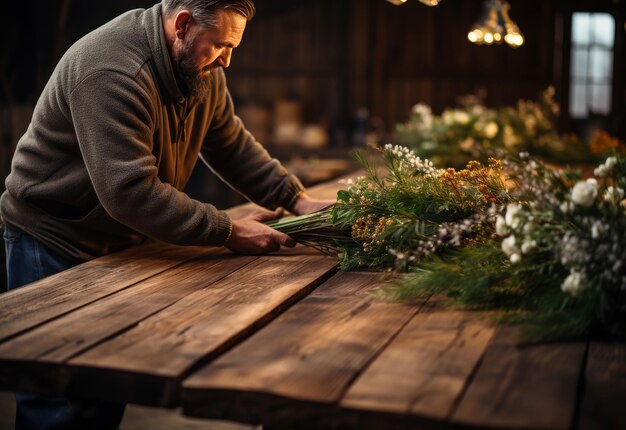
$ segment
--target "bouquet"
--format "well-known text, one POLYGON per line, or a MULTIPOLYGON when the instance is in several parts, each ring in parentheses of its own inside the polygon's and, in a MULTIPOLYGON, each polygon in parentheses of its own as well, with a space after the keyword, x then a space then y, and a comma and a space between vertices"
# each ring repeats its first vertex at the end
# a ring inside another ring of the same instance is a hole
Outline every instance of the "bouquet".
POLYGON ((435 294, 448 294, 458 306, 495 310, 502 320, 511 323, 526 323, 526 334, 533 340, 561 339, 579 336, 591 332, 620 336, 626 332, 626 265, 623 248, 626 241, 626 158, 611 156, 594 170, 594 177, 584 180, 577 171, 552 169, 525 153, 500 161, 490 158, 485 165, 472 160, 463 170, 435 168, 432 162, 422 159, 406 148, 388 145, 382 150, 383 170, 374 165, 362 154, 358 158, 367 173, 338 194, 338 201, 333 207, 318 213, 275 222, 272 226, 291 235, 294 239, 339 257, 342 269, 362 268, 409 271, 402 281, 385 291, 394 299, 409 300, 435 294))
POLYGON ((594 177, 583 180, 578 173, 569 170, 557 171, 522 154, 519 159, 509 159, 504 165, 516 187, 511 191, 514 198, 496 217, 495 236, 466 248, 451 258, 428 261, 390 292, 396 297, 406 299, 434 293, 445 293, 453 297, 456 303, 466 307, 507 311, 501 315, 504 321, 526 323, 526 333, 530 339, 542 340, 571 338, 590 333, 622 337, 626 332, 626 262, 624 258, 624 244, 626 240, 626 201, 623 196, 626 185, 626 159, 618 157, 610 157, 594 170, 594 177))
POLYGON ((462 246, 492 232, 494 228, 495 207, 510 201, 501 173, 501 162, 490 158, 485 165, 475 161, 462 170, 435 168, 432 162, 417 157, 414 152, 404 147, 387 145, 382 151, 383 169, 371 163, 363 153, 357 153, 357 158, 368 174, 350 183, 349 188, 338 193, 337 203, 332 207, 318 213, 273 222, 271 226, 290 235, 299 242, 316 247, 326 253, 339 256, 342 269, 366 268, 380 269, 393 268, 407 270, 415 263, 435 253, 462 246))
POLYGON ((434 116, 429 106, 422 104, 414 106, 410 119, 405 123, 397 125, 394 138, 398 143, 412 148, 419 154, 432 159, 439 164, 450 165, 464 164, 473 159, 485 159, 487 154, 497 152, 507 154, 516 154, 523 150, 553 162, 569 163, 585 161, 604 153, 602 149, 608 143, 606 133, 595 136, 589 146, 582 142, 575 135, 558 133, 556 126, 560 108, 554 100, 554 87, 548 87, 537 101, 519 100, 516 105, 493 109, 486 108, 480 96, 467 96, 462 98, 459 108, 445 110, 440 116, 434 116))

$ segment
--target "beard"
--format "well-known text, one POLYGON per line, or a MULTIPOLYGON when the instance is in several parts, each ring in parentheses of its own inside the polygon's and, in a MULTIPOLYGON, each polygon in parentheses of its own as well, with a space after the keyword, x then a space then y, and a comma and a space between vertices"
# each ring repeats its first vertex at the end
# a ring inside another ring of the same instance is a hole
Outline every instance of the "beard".
POLYGON ((208 98, 210 87, 210 75, 204 75, 204 72, 215 69, 217 66, 209 65, 199 70, 193 56, 193 50, 195 43, 195 39, 183 48, 183 49, 176 61, 176 78, 181 90, 185 96, 193 96, 194 98, 202 100, 208 98))

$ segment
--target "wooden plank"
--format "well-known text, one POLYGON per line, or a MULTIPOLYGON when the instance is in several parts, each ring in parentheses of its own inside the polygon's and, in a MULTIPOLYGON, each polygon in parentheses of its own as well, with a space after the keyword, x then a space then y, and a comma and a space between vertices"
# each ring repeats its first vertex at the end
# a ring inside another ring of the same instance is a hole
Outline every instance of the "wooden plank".
MULTIPOLYGON (((195 247, 182 247, 161 243, 155 243, 122 251, 95 259, 13 291, 0 295, 0 340, 9 338, 52 319, 121 290, 137 282, 159 273, 197 256, 219 252, 219 248, 195 247)), ((346 186, 336 181, 313 187, 308 192, 313 196, 319 198, 334 198, 338 189, 346 186)), ((227 210, 231 216, 239 218, 261 208, 252 204, 246 204, 227 210)))
POLYGON ((183 384, 183 406, 186 414, 276 425, 288 425, 293 419, 299 426, 303 422, 319 422, 329 411, 328 406, 336 405, 350 383, 386 345, 416 311, 418 307, 388 302, 372 294, 372 290, 384 284, 379 273, 346 273, 342 272, 331 279, 256 335, 185 380, 183 384))
POLYGON ((582 402, 578 430, 619 429, 626 429, 626 414, 624 410, 624 402, 626 398, 626 344, 622 342, 591 342, 589 350, 585 375, 585 387, 582 402))
POLYGON ((341 401, 342 407, 364 410, 413 415, 439 420, 446 419, 451 413, 494 333, 495 328, 478 313, 447 310, 441 310, 441 302, 432 300, 420 311, 376 360, 358 379, 341 401))
POLYGON ((175 303, 194 291, 205 289, 215 282, 254 260, 256 257, 236 257, 229 253, 218 255, 210 255, 187 262, 166 272, 153 277, 115 294, 92 303, 0 344, 0 389, 51 394, 61 394, 65 392, 63 377, 60 372, 62 364, 75 355, 135 325, 142 320, 175 303))
MULTIPOLYGON (((159 406, 174 406, 178 403, 181 378, 193 368, 213 358, 251 334, 311 291, 335 271, 335 260, 304 248, 299 247, 279 254, 261 257, 207 288, 198 289, 166 309, 144 320, 133 328, 70 360, 65 369, 67 392, 73 395, 88 395, 94 386, 98 386, 98 396, 105 398, 118 398, 128 402, 159 406)), ((208 274, 197 270, 196 283, 208 274)))
POLYGON ((586 342, 575 342, 555 344, 519 345, 517 339, 517 332, 513 327, 499 329, 488 349, 482 362, 452 418, 454 422, 476 426, 535 429, 569 429, 572 425, 581 370, 586 348, 586 342))
POLYGON ((0 295, 0 340, 9 338, 69 312, 122 290, 153 275, 160 273, 185 261, 199 256, 217 252, 216 248, 181 247, 159 243, 134 248, 95 259, 26 286, 0 295))

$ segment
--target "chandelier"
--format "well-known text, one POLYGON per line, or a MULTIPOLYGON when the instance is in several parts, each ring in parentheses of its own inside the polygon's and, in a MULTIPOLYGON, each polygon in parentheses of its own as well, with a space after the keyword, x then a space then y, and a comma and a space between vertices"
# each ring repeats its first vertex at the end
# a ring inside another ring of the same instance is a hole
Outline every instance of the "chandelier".
MULTIPOLYGON (((418 0, 422 3, 428 6, 437 6, 440 2, 442 0, 418 0)), ((400 5, 406 3, 407 0, 386 0, 389 2, 395 5, 400 5)))
POLYGON ((524 38, 518 26, 509 16, 510 4, 505 0, 485 0, 482 13, 478 21, 472 27, 468 34, 468 38, 470 42, 480 45, 500 44, 504 41, 510 46, 514 48, 521 46, 524 42, 524 38))

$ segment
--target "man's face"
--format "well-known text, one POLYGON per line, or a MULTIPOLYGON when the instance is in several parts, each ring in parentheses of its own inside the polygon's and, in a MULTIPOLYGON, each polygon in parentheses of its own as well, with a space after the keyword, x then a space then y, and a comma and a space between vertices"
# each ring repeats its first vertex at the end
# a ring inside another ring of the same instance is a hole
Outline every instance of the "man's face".
POLYGON ((200 99, 207 98, 209 87, 209 79, 211 71, 219 67, 228 68, 233 50, 240 44, 247 21, 245 17, 235 12, 226 10, 219 10, 217 17, 218 26, 214 28, 207 28, 201 27, 196 24, 192 25, 189 32, 182 42, 182 46, 173 54, 177 77, 188 94, 200 99))

